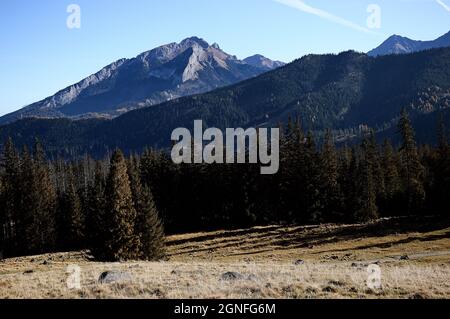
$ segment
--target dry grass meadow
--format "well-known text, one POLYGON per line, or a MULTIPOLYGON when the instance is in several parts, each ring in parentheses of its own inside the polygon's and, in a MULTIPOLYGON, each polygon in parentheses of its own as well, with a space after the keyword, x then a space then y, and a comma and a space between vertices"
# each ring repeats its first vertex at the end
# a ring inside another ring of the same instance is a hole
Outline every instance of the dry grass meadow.
POLYGON ((433 219, 425 221, 400 220, 383 220, 367 225, 329 225, 298 227, 285 227, 275 226, 229 231, 219 231, 171 236, 167 238, 169 256, 167 261, 152 263, 148 262, 102 263, 91 261, 86 252, 63 253, 11 259, 0 261, 0 298, 212 298, 418 298, 450 298, 450 226, 438 227, 433 219), (374 263, 380 266, 381 272, 381 289, 370 289, 367 285, 367 266, 374 263), (98 279, 101 272, 118 270, 130 275, 129 280, 107 284, 100 284, 98 279), (81 289, 68 289, 67 282, 69 276, 66 272, 69 265, 79 265, 81 289), (226 272, 235 272, 238 277, 227 280, 222 277, 226 272))

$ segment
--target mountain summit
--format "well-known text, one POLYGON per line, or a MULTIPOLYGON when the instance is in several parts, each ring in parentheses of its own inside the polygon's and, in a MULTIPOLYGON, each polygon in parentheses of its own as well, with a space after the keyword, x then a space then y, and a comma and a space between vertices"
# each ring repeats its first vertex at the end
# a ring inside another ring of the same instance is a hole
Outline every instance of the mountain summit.
POLYGON ((65 88, 54 95, 0 118, 0 124, 11 122, 18 119, 30 117, 47 118, 112 118, 131 110, 153 105, 184 96, 202 93, 245 80, 277 67, 279 64, 263 57, 265 63, 247 63, 221 50, 218 44, 209 45, 205 40, 197 37, 190 37, 178 43, 171 43, 143 53, 132 59, 121 59, 107 66, 98 72, 69 87, 65 88))
POLYGON ((285 63, 283 62, 277 61, 273 61, 259 54, 257 54, 244 59, 244 60, 247 64, 263 69, 269 71, 285 65, 285 63))
POLYGON ((448 33, 442 36, 435 40, 431 41, 418 41, 397 35, 394 35, 390 37, 378 47, 368 53, 369 56, 377 56, 393 54, 406 54, 435 48, 448 47, 450 46, 450 31, 448 33))

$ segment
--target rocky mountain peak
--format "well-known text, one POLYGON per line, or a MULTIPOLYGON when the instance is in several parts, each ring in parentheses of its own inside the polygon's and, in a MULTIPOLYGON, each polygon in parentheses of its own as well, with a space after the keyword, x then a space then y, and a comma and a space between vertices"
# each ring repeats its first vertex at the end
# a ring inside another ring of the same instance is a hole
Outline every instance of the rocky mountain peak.
POLYGON ((256 76, 277 66, 277 62, 261 59, 260 63, 247 63, 221 50, 217 42, 212 45, 198 37, 189 37, 178 43, 173 42, 142 53, 131 59, 121 59, 105 67, 98 72, 60 91, 54 95, 1 118, 0 123, 8 123, 18 119, 30 117, 49 118, 86 118, 99 117, 113 118, 134 109, 150 106, 183 96, 202 93, 221 87, 230 85, 256 76))

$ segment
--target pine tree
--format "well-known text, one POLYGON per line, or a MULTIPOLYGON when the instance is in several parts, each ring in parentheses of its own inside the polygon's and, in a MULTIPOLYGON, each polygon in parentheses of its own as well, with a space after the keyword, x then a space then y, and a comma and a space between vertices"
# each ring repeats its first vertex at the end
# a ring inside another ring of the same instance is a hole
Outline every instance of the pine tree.
POLYGON ((19 238, 18 243, 20 251, 24 254, 38 254, 48 252, 54 249, 56 241, 56 227, 55 222, 56 214, 56 191, 51 179, 49 165, 45 158, 44 152, 40 144, 37 140, 34 147, 33 157, 29 154, 28 150, 24 148, 21 165, 21 186, 24 191, 21 194, 21 205, 18 211, 19 218, 18 227, 19 238))
POLYGON ((385 184, 385 195, 382 202, 382 207, 383 213, 391 215, 397 211, 401 207, 398 207, 399 197, 401 190, 401 182, 398 167, 398 161, 394 152, 394 150, 389 140, 385 140, 383 146, 382 167, 385 184))
POLYGON ((303 171, 302 175, 304 179, 302 182, 304 186, 304 193, 298 197, 302 199, 304 207, 303 211, 306 213, 305 217, 308 222, 317 223, 322 221, 323 213, 323 204, 321 196, 320 165, 319 155, 317 149, 313 133, 309 132, 306 137, 302 155, 299 163, 301 166, 303 171))
POLYGON ((139 203, 137 232, 139 234, 141 246, 141 257, 146 260, 159 260, 165 257, 165 239, 164 228, 156 210, 150 189, 148 187, 144 186, 141 193, 139 203))
POLYGON ((108 231, 105 224, 106 220, 106 211, 105 188, 106 181, 101 162, 97 162, 95 166, 95 171, 93 179, 89 187, 87 203, 86 220, 86 229, 87 245, 90 249, 92 254, 100 259, 104 259, 105 250, 107 250, 106 243, 108 231))
POLYGON ((130 179, 134 205, 137 215, 135 229, 136 234, 139 236, 140 246, 140 258, 147 260, 161 260, 165 255, 165 239, 164 228, 159 216, 153 200, 153 196, 149 187, 142 184, 141 177, 141 166, 136 156, 130 158, 128 166, 128 172, 130 179))
POLYGON ((428 199, 429 203, 433 210, 442 215, 449 215, 450 189, 450 147, 448 142, 448 138, 443 117, 440 115, 438 123, 438 146, 437 150, 432 158, 430 168, 432 175, 428 181, 431 194, 428 199))
POLYGON ((365 222, 378 218, 378 209, 376 203, 376 191, 375 180, 373 175, 374 169, 373 157, 371 153, 371 141, 367 138, 365 138, 361 147, 362 154, 358 169, 358 175, 356 181, 356 205, 354 213, 355 219, 360 222, 365 222))
POLYGON ((339 180, 339 171, 337 154, 334 143, 332 134, 330 130, 327 130, 325 137, 321 155, 320 167, 321 181, 321 194, 323 198, 322 202, 324 206, 323 208, 328 220, 341 220, 341 198, 339 180))
POLYGON ((112 156, 110 164, 110 169, 106 184, 106 211, 104 217, 104 226, 108 230, 106 234, 105 243, 106 248, 103 256, 106 260, 117 261, 135 259, 139 258, 139 239, 135 232, 136 212, 133 202, 126 162, 123 154, 120 150, 116 150, 112 156))
POLYGON ((0 228, 1 243, 0 250, 6 256, 15 254, 17 249, 17 230, 16 228, 19 216, 17 215, 20 203, 20 160, 19 155, 10 137, 5 144, 2 164, 3 172, 1 182, 1 188, 0 228))
POLYGON ((402 144, 400 150, 400 156, 402 171, 403 186, 405 190, 406 200, 406 210, 407 214, 419 211, 421 209, 425 199, 424 180, 424 168, 421 164, 416 144, 414 131, 410 120, 408 114, 405 109, 402 112, 398 125, 400 133, 402 137, 402 144))
POLYGON ((75 184, 75 178, 72 165, 67 166, 67 172, 66 176, 67 182, 65 189, 59 196, 58 229, 58 243, 62 248, 71 250, 83 248, 85 241, 85 218, 82 211, 81 202, 75 184))
POLYGON ((449 146, 447 133, 444 119, 441 113, 438 120, 438 147, 440 151, 444 150, 445 151, 449 146))
POLYGON ((375 191, 377 198, 384 198, 386 190, 385 186, 385 182, 382 168, 381 163, 381 157, 378 145, 376 140, 374 131, 371 129, 368 140, 367 151, 367 155, 370 159, 372 167, 372 175, 373 175, 375 191))
POLYGON ((344 221, 350 222, 354 220, 354 212, 358 209, 359 203, 358 199, 359 199, 358 193, 359 191, 357 183, 358 179, 358 154, 357 149, 353 148, 345 155, 348 157, 347 162, 343 168, 342 187, 344 196, 344 207, 346 214, 344 217, 344 221))

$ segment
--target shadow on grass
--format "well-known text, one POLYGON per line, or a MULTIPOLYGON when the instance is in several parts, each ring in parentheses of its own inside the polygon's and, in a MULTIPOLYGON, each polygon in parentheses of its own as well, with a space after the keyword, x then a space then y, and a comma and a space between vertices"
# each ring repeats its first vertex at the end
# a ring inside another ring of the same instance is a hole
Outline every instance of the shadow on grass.
MULTIPOLYGON (((226 248, 239 247, 247 251, 237 252, 229 255, 249 255, 272 251, 276 251, 317 246, 341 241, 365 238, 372 238, 396 234, 415 232, 423 233, 445 229, 450 225, 449 220, 436 217, 401 217, 379 220, 368 224, 348 225, 342 225, 304 226, 292 226, 290 230, 277 226, 245 230, 227 231, 186 239, 172 241, 168 246, 187 245, 171 256, 186 254, 191 254, 218 250, 226 248), (272 249, 266 249, 269 245, 272 249)), ((423 241, 431 241, 450 237, 450 232, 440 235, 434 235, 424 238, 416 236, 394 242, 360 246, 354 249, 385 248, 418 240, 423 241)), ((342 249, 333 251, 346 251, 342 249)))

